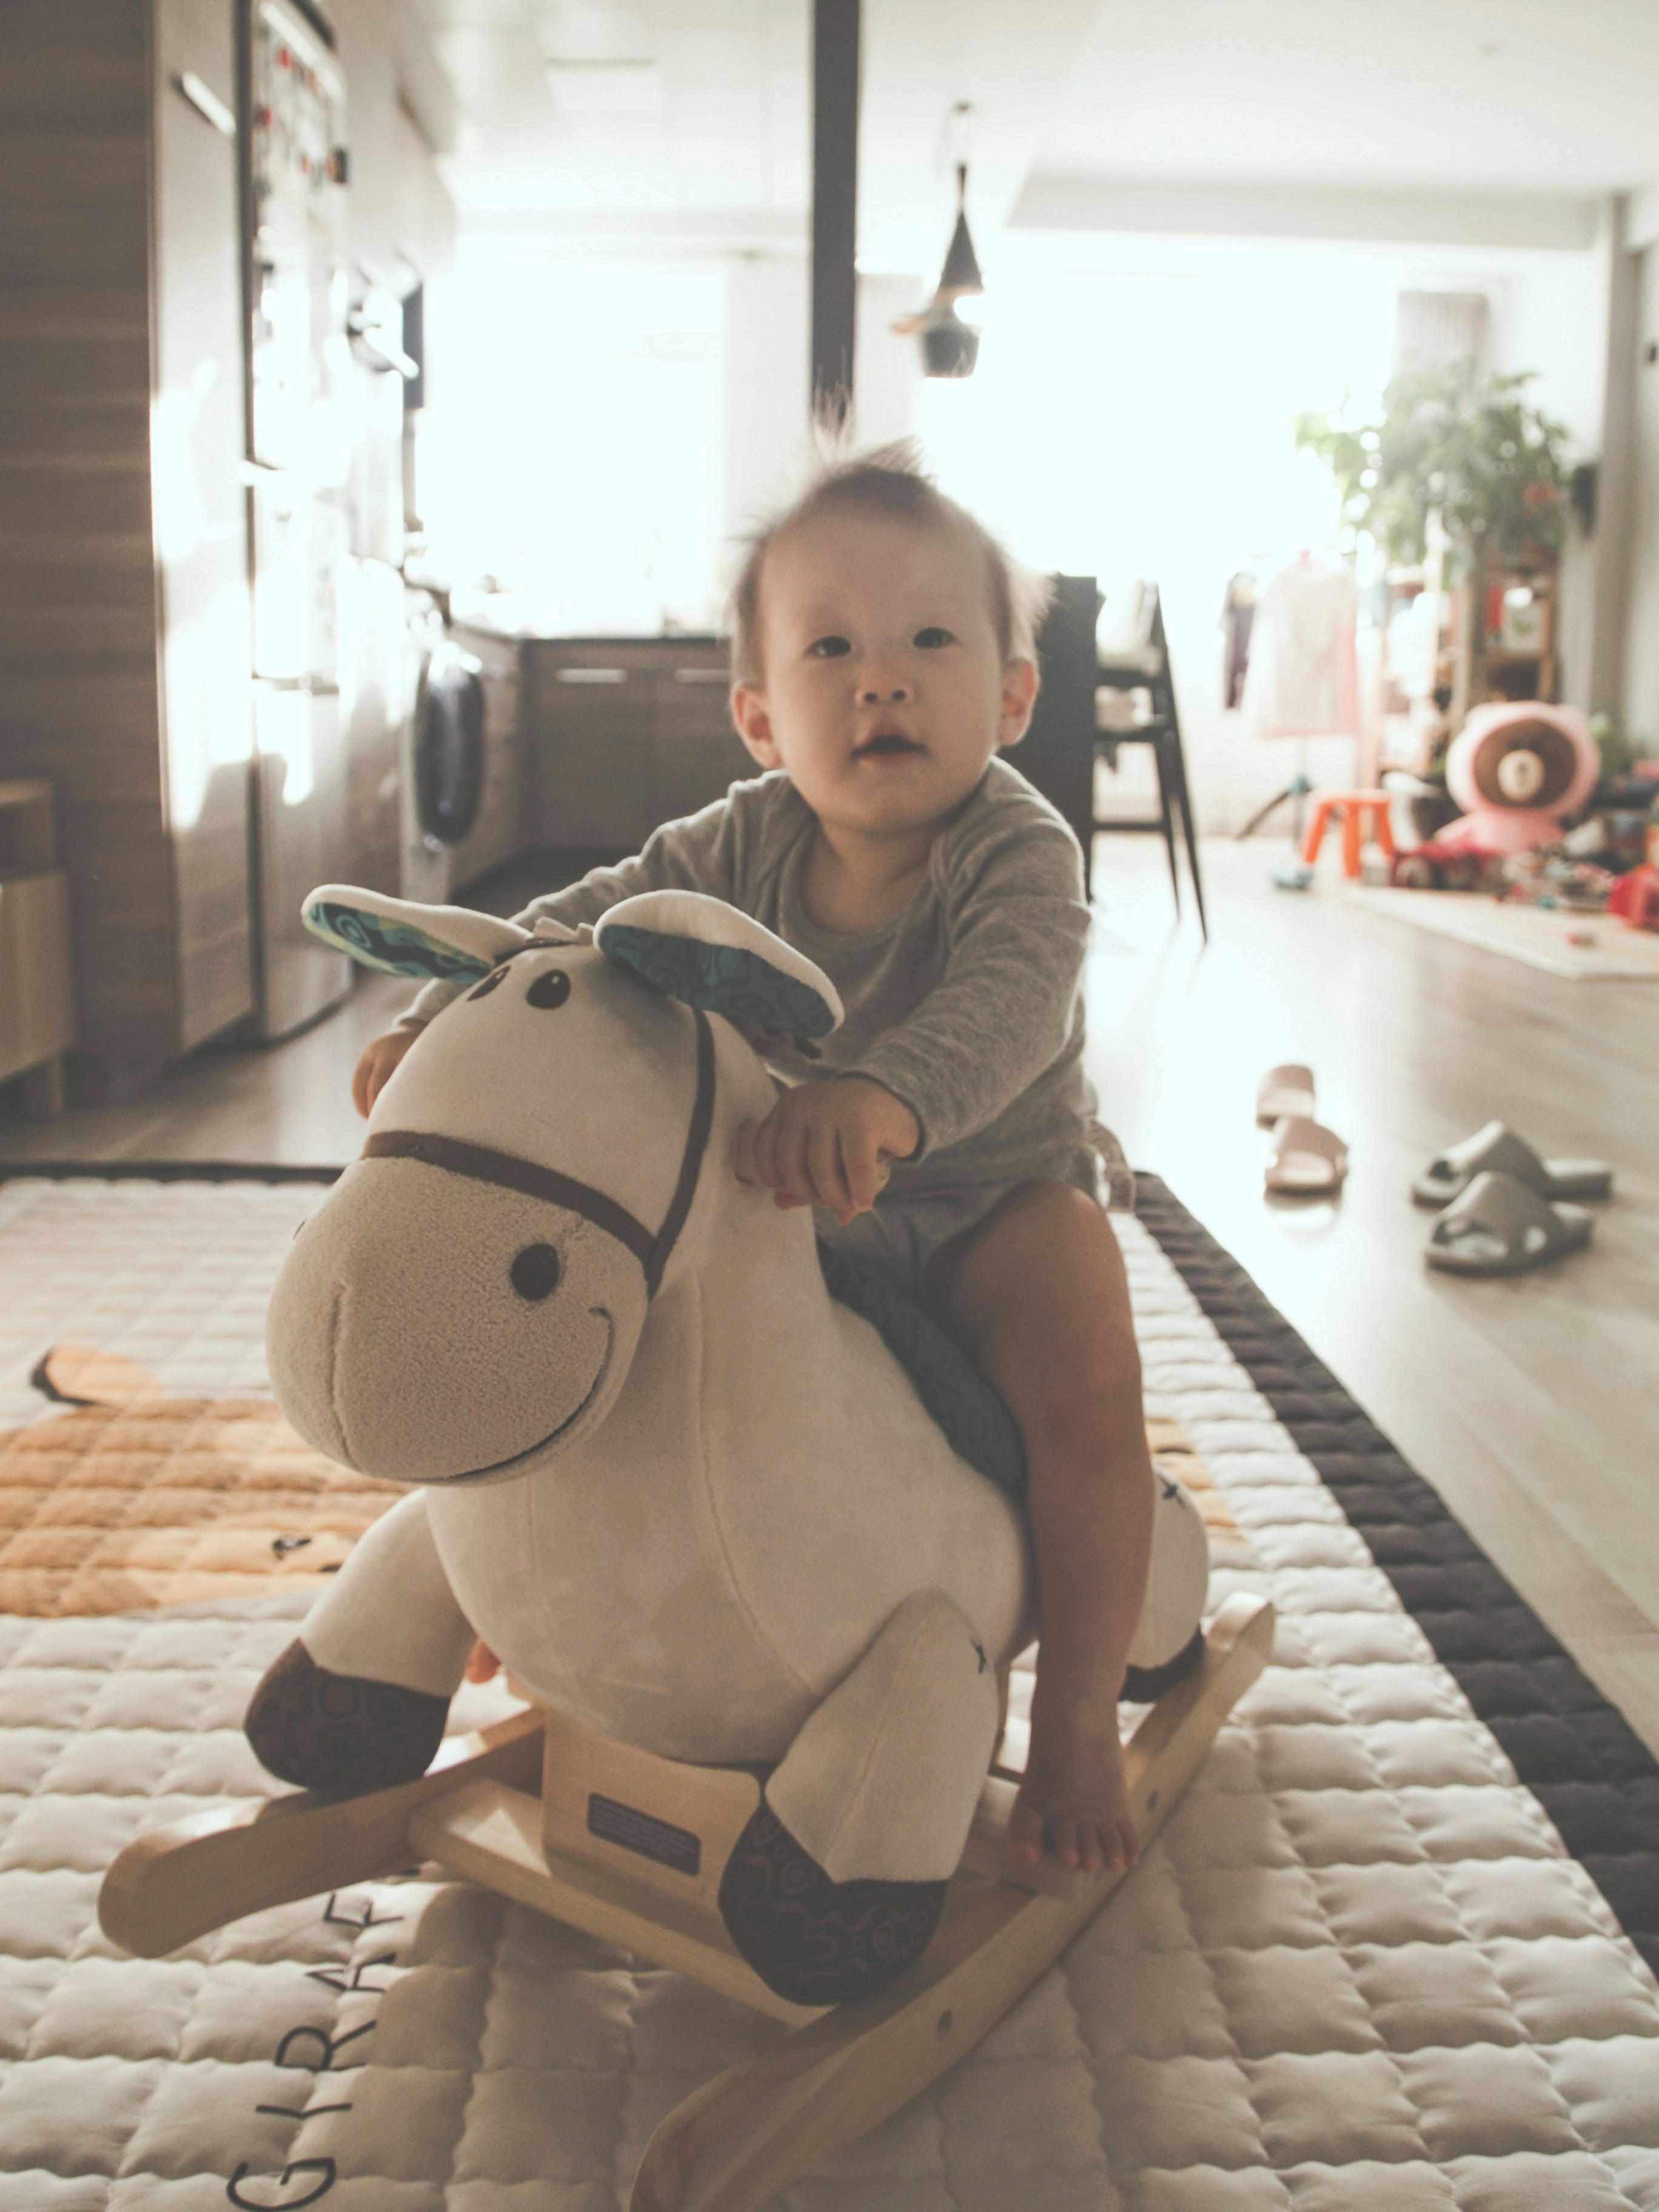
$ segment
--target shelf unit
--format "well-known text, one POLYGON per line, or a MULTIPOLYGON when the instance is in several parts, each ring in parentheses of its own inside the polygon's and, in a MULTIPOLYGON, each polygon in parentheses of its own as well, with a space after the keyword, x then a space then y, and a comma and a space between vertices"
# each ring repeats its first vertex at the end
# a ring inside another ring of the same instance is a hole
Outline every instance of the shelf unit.
POLYGON ((58 863, 52 787, 45 779, 0 781, 0 1083, 21 1078, 25 1109, 43 1115, 62 1110, 63 1093, 60 1055, 74 1041, 74 1013, 70 948, 70 918, 67 873, 58 863))

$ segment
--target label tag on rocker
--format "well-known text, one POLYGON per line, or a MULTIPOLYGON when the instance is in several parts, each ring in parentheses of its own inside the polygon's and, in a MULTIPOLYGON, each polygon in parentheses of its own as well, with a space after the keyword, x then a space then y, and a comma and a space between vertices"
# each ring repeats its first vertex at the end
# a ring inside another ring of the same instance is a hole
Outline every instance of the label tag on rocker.
POLYGON ((690 1876, 696 1876, 700 1871, 701 1844, 696 1834, 597 1792, 589 1795, 586 1825, 591 1834, 690 1876))

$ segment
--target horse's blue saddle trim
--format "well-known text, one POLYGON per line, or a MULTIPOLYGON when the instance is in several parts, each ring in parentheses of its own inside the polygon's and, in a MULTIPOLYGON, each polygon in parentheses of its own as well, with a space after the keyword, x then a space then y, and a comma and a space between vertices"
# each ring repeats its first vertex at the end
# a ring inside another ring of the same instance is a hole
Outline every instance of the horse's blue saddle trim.
POLYGON ((832 1296, 870 1322, 908 1374, 926 1407, 959 1456, 1016 1498, 1023 1497, 1028 1482, 1025 1456, 1018 1428, 1005 1403, 961 1347, 911 1297, 886 1279, 854 1260, 821 1243, 818 1248, 825 1283, 832 1296))
POLYGON ((489 972, 490 962, 443 944, 407 922, 391 921, 367 910, 321 901, 307 908, 304 919, 312 932, 364 964, 412 980, 476 981, 489 972))
POLYGON ((605 929, 600 945, 607 957, 632 969, 659 990, 683 1003, 757 1024, 775 1035, 812 1038, 827 1034, 835 1027, 835 1016, 823 998, 806 983, 785 973, 755 951, 620 923, 605 929))

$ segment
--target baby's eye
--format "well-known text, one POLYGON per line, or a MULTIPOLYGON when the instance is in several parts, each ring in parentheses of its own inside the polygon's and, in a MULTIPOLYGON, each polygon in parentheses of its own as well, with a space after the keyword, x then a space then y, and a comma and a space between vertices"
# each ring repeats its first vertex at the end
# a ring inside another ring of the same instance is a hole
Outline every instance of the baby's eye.
POLYGON ((809 656, 824 659, 844 657, 852 650, 849 640, 838 635, 827 635, 815 640, 809 648, 809 656))
POLYGON ((931 626, 923 629, 916 634, 913 641, 915 647, 924 649, 935 649, 956 642, 953 635, 941 627, 931 626))

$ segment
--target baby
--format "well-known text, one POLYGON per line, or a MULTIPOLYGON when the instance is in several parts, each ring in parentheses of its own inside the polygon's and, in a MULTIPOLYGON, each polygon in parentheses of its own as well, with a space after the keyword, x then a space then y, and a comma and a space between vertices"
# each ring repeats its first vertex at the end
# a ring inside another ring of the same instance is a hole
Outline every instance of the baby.
MULTIPOLYGON (((533 902, 519 919, 591 922, 625 896, 672 886, 716 895, 752 915, 824 969, 841 993, 848 1018, 809 1060, 786 1042, 763 1041, 787 1085, 757 1133, 756 1165, 781 1206, 817 1207, 819 1233, 938 1304, 1016 1416, 1025 1445, 1041 1637, 1028 1765, 1009 1833, 1015 1856, 1091 1869, 1133 1864, 1138 1848, 1121 1761, 1116 1705, 1146 1579, 1153 1498, 1125 1273, 1114 1234, 1097 1200, 1091 1092, 1083 1072, 1082 969, 1090 924, 1077 843, 1058 814, 998 755, 1024 735, 1037 687, 1033 631, 1042 594, 971 517, 936 489, 902 446, 833 467, 753 541, 734 595, 732 717, 763 775, 693 817, 659 829, 639 855, 533 902)), ((362 1055, 353 1091, 364 1114, 426 1022, 461 986, 436 983, 362 1055)))

